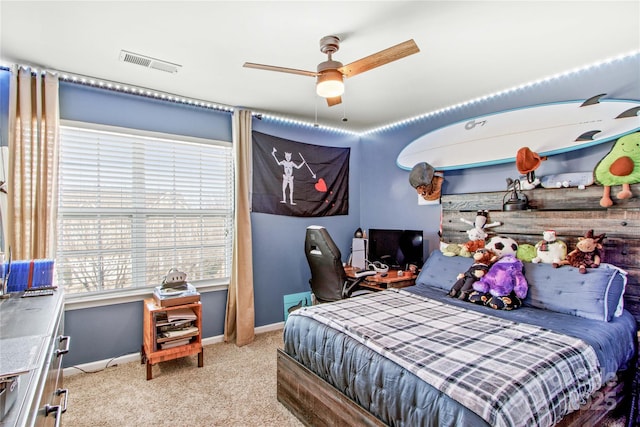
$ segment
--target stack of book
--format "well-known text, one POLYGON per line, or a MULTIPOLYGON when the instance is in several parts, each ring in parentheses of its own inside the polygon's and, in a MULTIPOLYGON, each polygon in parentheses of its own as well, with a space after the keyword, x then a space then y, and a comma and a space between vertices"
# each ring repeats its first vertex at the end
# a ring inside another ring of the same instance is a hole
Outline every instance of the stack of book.
POLYGON ((197 319, 196 314, 188 307, 186 308, 156 313, 157 342, 161 350, 189 344, 192 338, 198 335, 199 331, 195 323, 197 319))
POLYGON ((166 307, 186 304, 199 301, 201 296, 194 286, 188 283, 185 283, 180 285, 174 286, 163 285, 154 287, 153 296, 157 304, 162 307, 166 307))
POLYGON ((7 284, 6 292, 17 292, 32 288, 48 288, 53 287, 54 269, 55 261, 51 259, 34 259, 30 260, 9 261, 0 268, 0 276, 6 280, 7 284))

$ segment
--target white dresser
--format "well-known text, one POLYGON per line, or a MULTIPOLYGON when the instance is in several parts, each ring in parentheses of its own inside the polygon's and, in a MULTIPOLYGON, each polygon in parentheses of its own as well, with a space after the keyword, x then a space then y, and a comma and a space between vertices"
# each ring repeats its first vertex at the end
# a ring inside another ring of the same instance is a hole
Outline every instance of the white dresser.
POLYGON ((10 298, 0 300, 0 376, 4 376, 7 372, 22 372, 18 376, 17 388, 9 393, 8 387, 5 392, 11 407, 0 421, 1 427, 18 426, 54 426, 61 425, 66 405, 68 393, 63 387, 62 359, 69 349, 70 338, 63 335, 64 317, 63 303, 64 299, 63 290, 56 290, 53 295, 22 298, 20 293, 11 294, 10 298))

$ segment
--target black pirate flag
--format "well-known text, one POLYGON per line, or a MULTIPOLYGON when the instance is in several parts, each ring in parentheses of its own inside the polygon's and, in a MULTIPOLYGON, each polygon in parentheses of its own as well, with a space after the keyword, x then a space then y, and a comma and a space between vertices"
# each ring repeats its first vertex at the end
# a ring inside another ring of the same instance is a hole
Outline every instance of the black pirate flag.
POLYGON ((253 184, 252 211, 272 214, 308 217, 342 215, 348 214, 348 185, 350 148, 320 146, 288 140, 253 131, 253 184))

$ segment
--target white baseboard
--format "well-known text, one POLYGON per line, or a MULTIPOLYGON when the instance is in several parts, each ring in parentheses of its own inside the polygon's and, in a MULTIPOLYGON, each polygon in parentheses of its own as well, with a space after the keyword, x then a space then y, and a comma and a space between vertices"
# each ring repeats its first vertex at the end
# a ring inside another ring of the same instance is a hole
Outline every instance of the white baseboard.
POLYGON ((273 331, 278 330, 282 330, 284 327, 285 322, 278 322, 280 323, 276 323, 259 327, 255 328, 254 330, 256 334, 264 333, 273 331))
MULTIPOLYGON (((66 368, 63 371, 64 376, 70 376, 85 372, 93 372, 100 371, 119 364, 140 361, 141 356, 140 352, 136 352, 114 358, 91 362, 66 368)), ((280 322, 272 324, 258 327, 254 329, 255 334, 265 333, 278 330, 282 330, 284 326, 284 322, 280 322)), ((202 340, 203 346, 224 342, 224 335, 217 335, 219 336, 207 337, 202 340)))

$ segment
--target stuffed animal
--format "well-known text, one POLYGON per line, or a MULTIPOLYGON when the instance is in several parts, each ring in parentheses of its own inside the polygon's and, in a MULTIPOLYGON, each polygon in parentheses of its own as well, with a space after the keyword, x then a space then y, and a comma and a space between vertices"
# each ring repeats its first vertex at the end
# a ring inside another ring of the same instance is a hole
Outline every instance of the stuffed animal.
MULTIPOLYGON (((525 176, 520 176, 517 180, 519 184, 521 190, 531 190, 541 185, 541 180, 536 177, 532 182, 528 182, 527 177, 525 176)), ((512 178, 506 178, 507 186, 507 191, 513 191, 516 183, 512 178)))
POLYGON ((607 235, 601 234, 595 237, 593 230, 588 230, 584 237, 580 237, 576 245, 576 248, 567 255, 566 260, 560 263, 560 265, 570 265, 579 269, 579 273, 584 274, 587 272, 586 268, 598 268, 601 262, 601 253, 603 248, 602 244, 607 235))
POLYGON ((442 171, 438 172, 429 164, 425 162, 422 162, 415 165, 410 172, 409 180, 412 187, 415 188, 419 195, 424 199, 428 201, 435 201, 440 199, 441 189, 444 179, 442 171))
POLYGON ((440 242, 440 250, 443 255, 451 257, 456 256, 468 257, 472 257, 473 253, 468 251, 463 244, 450 243, 440 242))
POLYGON ((519 245, 516 253, 517 258, 524 262, 530 262, 536 257, 537 253, 535 246, 530 244, 525 243, 519 245))
POLYGON ((539 177, 537 177, 531 182, 529 182, 525 176, 520 176, 522 177, 518 178, 520 181, 520 186, 522 190, 531 190, 540 186, 541 186, 541 181, 539 177))
POLYGON ((610 195, 612 185, 622 185, 622 190, 616 194, 618 199, 627 199, 633 196, 630 185, 636 183, 640 183, 640 132, 635 132, 618 139, 610 151, 604 158, 599 161, 594 170, 594 177, 596 183, 604 186, 603 195, 600 201, 601 207, 609 207, 613 205, 610 195))
POLYGON ((446 256, 451 257, 459 255, 460 250, 460 246, 458 244, 452 243, 440 242, 440 250, 442 254, 446 256))
POLYGON ((468 252, 469 252, 470 256, 476 252, 478 250, 484 248, 485 244, 485 240, 469 240, 460 246, 468 252))
POLYGON ((485 243, 485 247, 495 253, 498 257, 502 257, 506 255, 511 255, 516 256, 518 248, 518 243, 513 239, 508 237, 498 236, 493 236, 485 243))
POLYGON ((495 227, 503 224, 501 222, 497 222, 487 223, 488 219, 488 210, 478 210, 474 223, 464 218, 461 218, 461 221, 474 227, 467 231, 468 236, 470 241, 480 240, 484 240, 489 236, 485 230, 485 229, 495 227))
POLYGON ((486 305, 495 309, 510 310, 518 308, 522 305, 522 300, 526 297, 528 290, 528 284, 523 272, 524 265, 521 260, 512 255, 505 255, 494 263, 486 274, 478 280, 472 284, 474 291, 469 295, 468 300, 475 303, 486 305))
POLYGON ((547 160, 547 156, 541 156, 537 153, 532 151, 529 147, 522 147, 517 151, 516 158, 516 166, 518 170, 521 174, 526 175, 527 181, 532 184, 535 180, 535 170, 540 166, 541 162, 547 160))
POLYGON ((476 250, 483 248, 485 243, 484 240, 475 240, 473 241, 468 241, 462 244, 440 242, 440 250, 443 255, 453 257, 453 256, 472 257, 476 250))
POLYGON ((547 230, 543 232, 543 240, 539 241, 535 246, 536 252, 536 256, 530 261, 534 263, 544 263, 551 264, 555 267, 559 266, 560 262, 566 258, 567 254, 567 247, 566 243, 556 238, 556 232, 553 230, 547 230))
POLYGON ((465 273, 458 274, 457 279, 450 291, 448 295, 452 297, 456 297, 461 300, 466 300, 469 294, 472 290, 473 283, 485 275, 489 269, 490 265, 498 259, 497 255, 486 249, 482 248, 474 252, 473 256, 474 262, 465 273))

